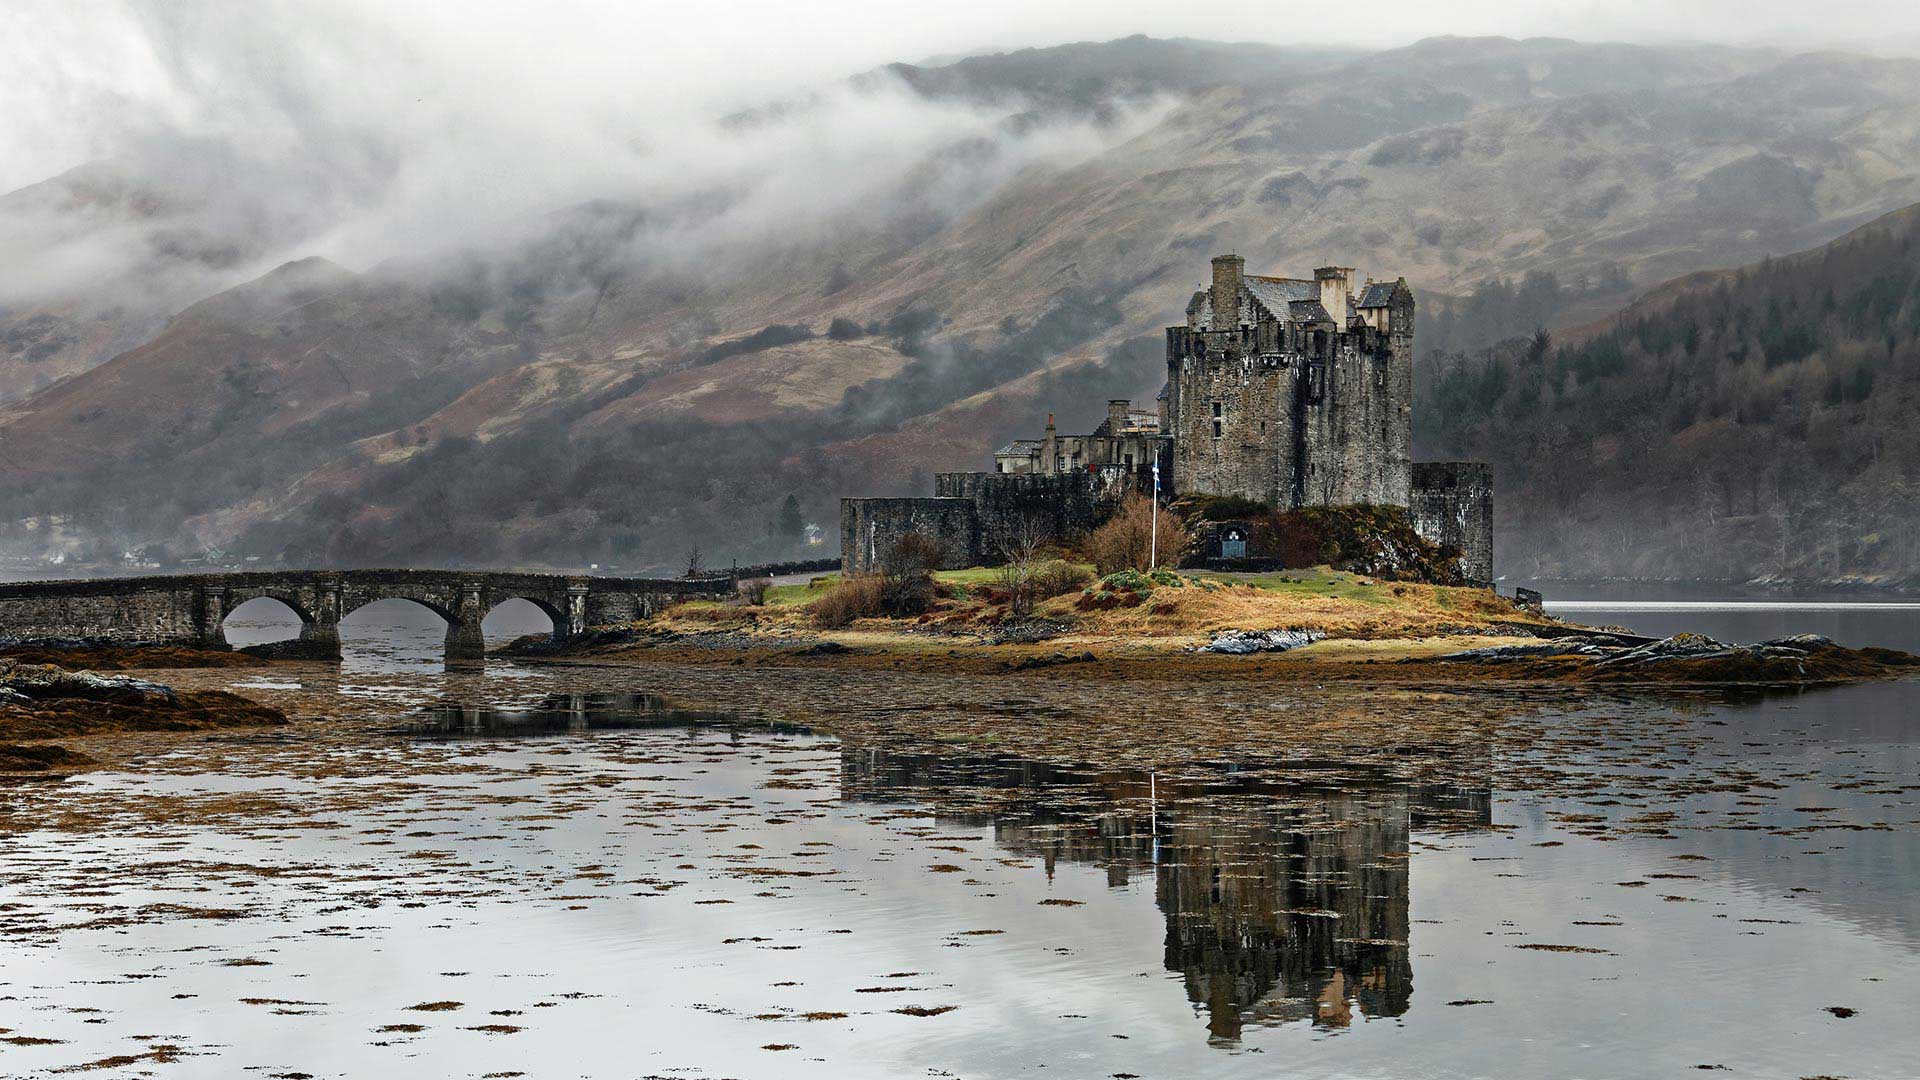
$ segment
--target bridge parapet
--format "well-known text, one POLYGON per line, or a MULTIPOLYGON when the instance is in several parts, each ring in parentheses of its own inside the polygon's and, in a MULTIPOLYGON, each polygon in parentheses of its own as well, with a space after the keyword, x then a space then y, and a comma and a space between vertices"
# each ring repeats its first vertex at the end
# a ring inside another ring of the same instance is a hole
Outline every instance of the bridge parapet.
POLYGON ((367 603, 400 598, 430 608, 448 622, 446 653, 449 660, 478 660, 485 654, 481 620, 504 599, 526 599, 542 609, 553 622, 555 640, 563 642, 591 627, 640 620, 679 598, 729 596, 734 584, 729 576, 694 579, 623 578, 524 572, 374 569, 366 570, 274 571, 35 581, 0 584, 0 640, 82 640, 126 644, 180 644, 227 648, 222 623, 238 605, 264 596, 282 602, 303 621, 296 654, 320 660, 340 658, 339 621, 367 603))

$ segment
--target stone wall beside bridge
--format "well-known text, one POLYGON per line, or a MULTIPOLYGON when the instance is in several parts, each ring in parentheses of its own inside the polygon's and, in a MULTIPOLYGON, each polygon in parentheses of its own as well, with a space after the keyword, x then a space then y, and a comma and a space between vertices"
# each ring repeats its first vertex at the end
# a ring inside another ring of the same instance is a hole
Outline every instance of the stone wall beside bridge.
POLYGON ((339 620, 368 603, 401 598, 431 609, 447 621, 446 653, 448 660, 476 660, 485 655, 481 621, 499 602, 519 598, 535 604, 552 619, 555 641, 563 642, 591 627, 633 622, 681 599, 726 597, 735 591, 734 575, 687 579, 597 577, 538 573, 419 570, 258 571, 252 572, 0 583, 0 641, 79 640, 120 644, 178 644, 209 648, 227 648, 222 623, 238 605, 263 597, 279 601, 300 617, 302 628, 295 652, 305 659, 339 659, 339 620))

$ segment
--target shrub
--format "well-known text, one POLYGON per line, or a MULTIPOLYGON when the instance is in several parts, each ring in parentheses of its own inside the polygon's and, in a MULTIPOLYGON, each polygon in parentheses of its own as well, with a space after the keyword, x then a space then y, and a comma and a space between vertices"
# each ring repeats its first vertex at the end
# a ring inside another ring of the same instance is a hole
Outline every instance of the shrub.
POLYGON ((1094 580, 1092 573, 1084 566, 1058 559, 1053 559, 1040 564, 1033 572, 1029 583, 1035 600, 1039 601, 1077 591, 1085 587, 1094 580))
POLYGON ((807 605, 807 611, 817 625, 828 628, 842 628, 861 618, 878 616, 883 613, 884 580, 878 574, 867 574, 847 577, 807 605))
POLYGON ((896 541, 880 559, 881 605, 883 613, 893 616, 917 615, 925 611, 939 594, 933 575, 944 560, 945 552, 941 544, 932 538, 916 532, 908 532, 896 541))
POLYGON ((1459 551, 1437 545, 1417 533, 1405 508, 1358 505, 1304 508, 1275 513, 1255 535, 1272 544, 1272 555, 1289 568, 1305 567, 1321 563, 1386 580, 1411 580, 1443 585, 1464 584, 1459 551))
POLYGON ((770 577, 739 580, 736 584, 737 594, 743 603, 755 606, 763 605, 773 583, 770 577))
POLYGON ((1132 569, 1124 569, 1104 576, 1085 590, 1075 605, 1079 610, 1088 611, 1138 606, 1153 592, 1157 584, 1178 584, 1178 577, 1166 571, 1157 571, 1151 574, 1132 569))
POLYGON ((1164 508, 1157 507, 1149 497, 1137 494, 1128 497, 1114 516, 1088 534, 1084 543, 1086 553, 1100 574, 1105 575, 1128 569, 1146 571, 1152 563, 1162 566, 1176 566, 1191 547, 1192 538, 1180 516, 1164 508), (1153 556, 1156 518, 1157 522, 1157 558, 1153 556))

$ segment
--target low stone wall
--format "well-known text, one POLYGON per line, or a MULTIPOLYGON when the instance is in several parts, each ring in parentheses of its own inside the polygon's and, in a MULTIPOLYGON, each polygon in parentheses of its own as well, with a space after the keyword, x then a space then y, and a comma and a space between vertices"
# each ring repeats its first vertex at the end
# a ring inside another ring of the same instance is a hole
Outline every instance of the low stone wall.
MULTIPOLYGON (((1141 480, 1117 466, 1062 474, 939 473, 933 498, 850 498, 842 500, 841 540, 843 573, 869 572, 899 536, 915 531, 939 541, 946 553, 941 568, 954 569, 997 563, 1002 539, 1030 520, 1049 538, 1065 541, 1104 522, 1141 480)), ((1464 573, 1472 584, 1487 587, 1493 582, 1492 475, 1484 463, 1428 462, 1413 464, 1409 512, 1416 530, 1430 541, 1460 549, 1464 573)), ((1217 542, 1210 554, 1220 555, 1217 542)))
POLYGON ((1458 548, 1463 554, 1463 569, 1471 584, 1490 588, 1493 582, 1493 484, 1490 465, 1474 462, 1418 462, 1413 464, 1410 509, 1415 529, 1429 541, 1458 548))
POLYGON ((761 564, 738 568, 731 571, 731 576, 742 580, 761 577, 774 577, 791 574, 812 573, 829 573, 839 568, 842 562, 838 559, 826 558, 761 564))

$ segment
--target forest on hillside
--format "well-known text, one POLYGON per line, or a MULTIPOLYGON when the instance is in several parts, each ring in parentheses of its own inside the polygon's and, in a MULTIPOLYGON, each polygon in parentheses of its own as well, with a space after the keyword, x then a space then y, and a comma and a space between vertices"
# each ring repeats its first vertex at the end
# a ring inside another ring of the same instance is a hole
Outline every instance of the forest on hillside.
POLYGON ((1490 460, 1497 481, 1497 565, 1507 577, 1625 577, 1911 583, 1920 578, 1920 510, 1911 499, 1920 465, 1920 269, 1920 207, 1889 216, 1814 252, 1766 261, 1736 272, 1696 276, 1659 289, 1588 336, 1558 344, 1543 330, 1480 348, 1428 351, 1416 384, 1416 446, 1422 458, 1490 460))

